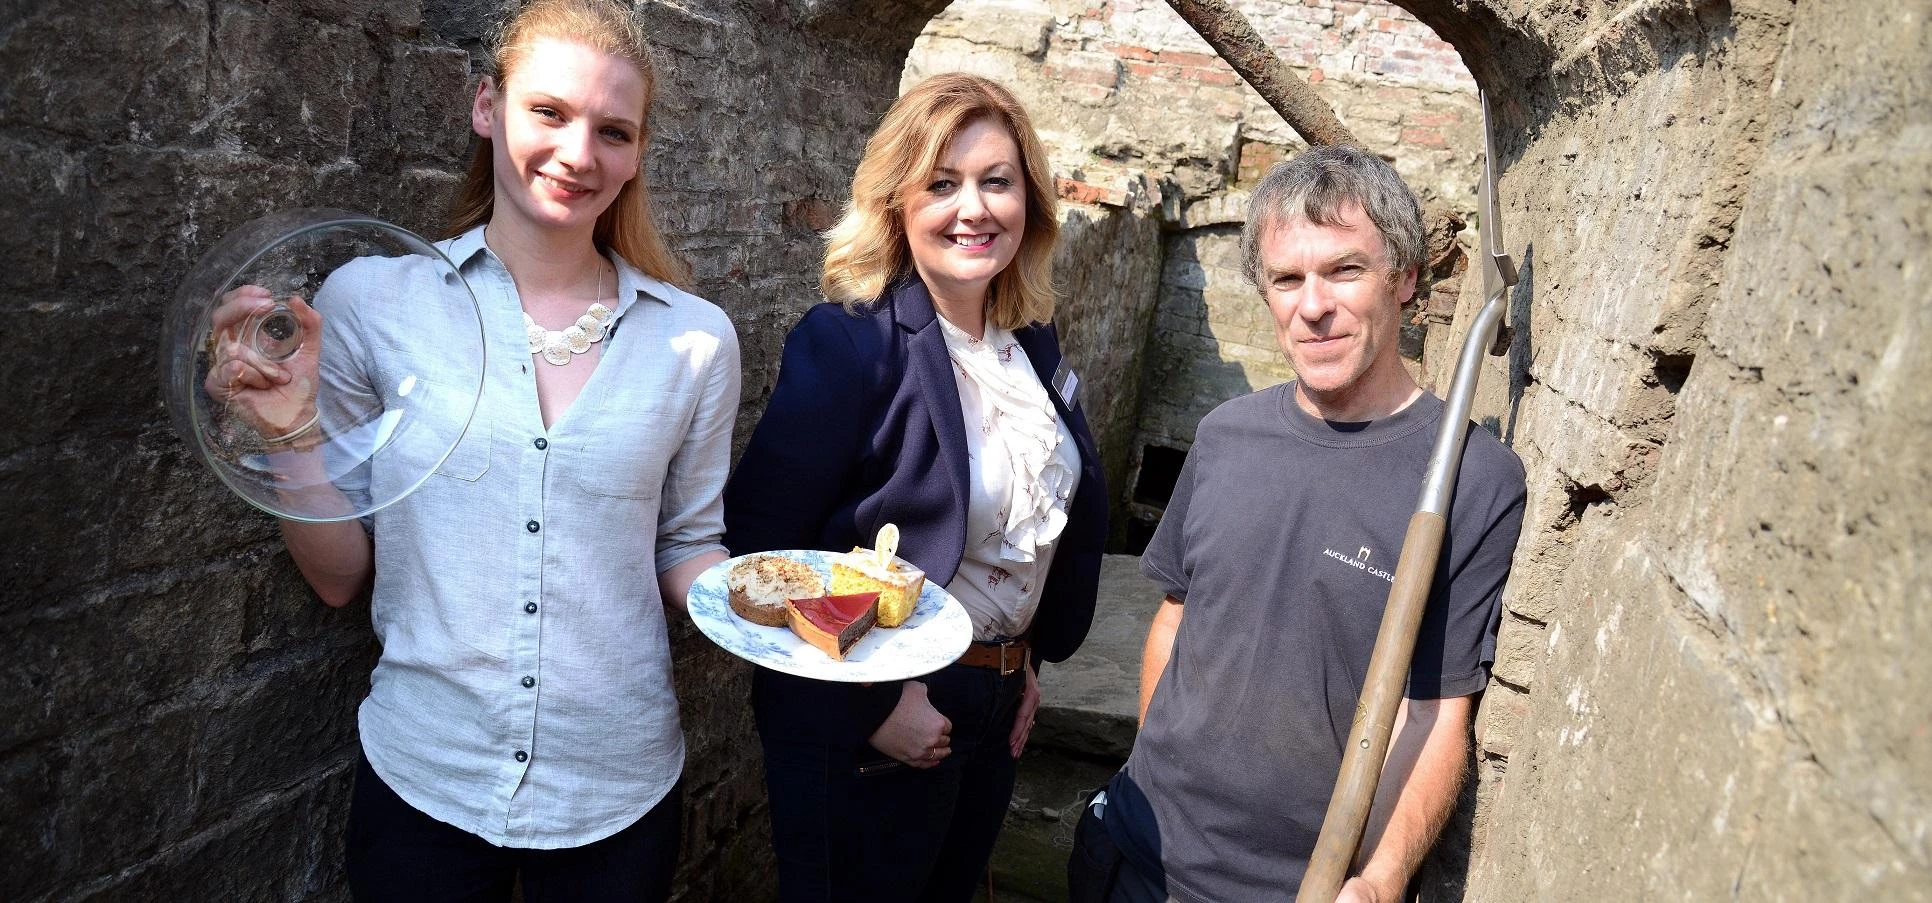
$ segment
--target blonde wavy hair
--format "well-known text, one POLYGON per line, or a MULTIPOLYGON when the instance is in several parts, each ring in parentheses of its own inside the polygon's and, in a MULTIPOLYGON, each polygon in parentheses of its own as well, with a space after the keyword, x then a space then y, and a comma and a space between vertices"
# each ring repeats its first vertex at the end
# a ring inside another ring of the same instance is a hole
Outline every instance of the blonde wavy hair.
POLYGON ((820 290, 855 313, 860 305, 882 296, 891 282, 913 269, 904 223, 906 199, 923 187, 956 134, 983 119, 1002 123, 1018 146, 1025 178, 1026 214, 1024 232, 1014 260, 995 277, 989 293, 988 322, 1005 329, 1051 321, 1055 302, 1051 257, 1058 234, 1057 199, 1046 153, 1023 106, 1007 89, 985 77, 951 72, 923 80, 894 103, 869 141, 854 176, 852 195, 839 222, 825 234, 827 248, 820 290))
MULTIPOLYGON (((535 43, 546 38, 574 42, 595 51, 618 56, 632 63, 644 78, 647 99, 640 117, 640 154, 649 143, 651 106, 656 84, 654 56, 641 23, 629 9, 611 0, 535 0, 521 6, 501 23, 489 45, 488 67, 500 95, 535 43)), ((649 194, 641 165, 638 175, 629 180, 594 225, 594 242, 615 252, 643 272, 662 281, 688 287, 689 269, 669 250, 651 215, 649 194)), ((475 140, 469 166, 452 205, 450 235, 458 235, 490 220, 494 206, 494 173, 492 140, 480 137, 475 140)))

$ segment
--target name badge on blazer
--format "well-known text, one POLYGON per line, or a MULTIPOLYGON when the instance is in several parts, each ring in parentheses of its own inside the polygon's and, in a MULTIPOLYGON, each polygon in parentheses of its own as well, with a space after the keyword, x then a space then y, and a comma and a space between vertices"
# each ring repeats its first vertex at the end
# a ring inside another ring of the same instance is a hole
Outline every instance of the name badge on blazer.
POLYGON ((1066 408, 1071 411, 1077 404, 1080 382, 1076 372, 1071 368, 1064 358, 1057 367, 1051 380, 1052 388, 1058 393, 1066 408))

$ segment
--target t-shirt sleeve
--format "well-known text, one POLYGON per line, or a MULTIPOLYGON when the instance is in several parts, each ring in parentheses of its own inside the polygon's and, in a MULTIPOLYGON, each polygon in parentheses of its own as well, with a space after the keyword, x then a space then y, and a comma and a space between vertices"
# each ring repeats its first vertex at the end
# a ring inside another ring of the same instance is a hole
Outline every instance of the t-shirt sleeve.
POLYGON ((1522 472, 1512 456, 1507 467, 1498 467, 1483 475, 1491 489, 1487 494, 1468 493, 1478 502, 1478 516, 1460 520, 1452 510, 1452 521, 1438 565, 1434 591, 1423 619, 1413 657, 1407 697, 1415 699, 1437 699, 1471 695, 1485 689, 1494 652, 1500 601, 1518 539, 1526 501, 1522 472))
POLYGON ((1196 467, 1203 444, 1198 440, 1186 457, 1171 496, 1154 534, 1142 556, 1141 569, 1143 575, 1158 586, 1165 594, 1179 601, 1185 601, 1192 574, 1186 548, 1187 514, 1196 484, 1196 467))

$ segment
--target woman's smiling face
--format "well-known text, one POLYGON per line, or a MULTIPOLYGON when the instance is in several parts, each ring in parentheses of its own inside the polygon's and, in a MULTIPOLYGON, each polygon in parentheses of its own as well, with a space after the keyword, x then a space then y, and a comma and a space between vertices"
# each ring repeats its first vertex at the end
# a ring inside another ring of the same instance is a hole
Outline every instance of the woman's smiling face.
POLYGON ((648 91, 644 75, 629 61, 570 40, 547 38, 536 41, 501 85, 486 79, 479 87, 472 114, 474 131, 492 141, 495 188, 494 218, 508 216, 533 229, 589 230, 639 168, 643 142, 642 123, 648 91))
POLYGON ((991 281, 1013 261, 1023 238, 1027 212, 1027 187, 1018 144, 1001 122, 983 117, 966 125, 950 140, 924 184, 908 192, 904 208, 904 228, 914 267, 935 298, 965 304, 985 304, 991 281))

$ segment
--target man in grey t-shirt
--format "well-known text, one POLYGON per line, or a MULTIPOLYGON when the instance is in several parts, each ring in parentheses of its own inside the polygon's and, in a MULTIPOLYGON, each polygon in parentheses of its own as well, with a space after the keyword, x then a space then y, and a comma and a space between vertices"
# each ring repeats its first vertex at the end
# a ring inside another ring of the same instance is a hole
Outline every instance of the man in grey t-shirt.
MULTIPOLYGON (((1077 831, 1068 877, 1075 901, 1250 901, 1291 899, 1298 890, 1330 796, 1409 517, 1413 512, 1443 404, 1414 383, 1397 352, 1400 306, 1413 292, 1424 254, 1419 206, 1391 167, 1358 148, 1313 149, 1270 172, 1256 189, 1243 238, 1245 263, 1276 323, 1277 336, 1298 380, 1229 401, 1204 418, 1163 520, 1143 558, 1143 572, 1166 592, 1145 646, 1141 684, 1142 729, 1126 766, 1087 810, 1077 831)), ((1355 869, 1338 900, 1396 901, 1451 811, 1463 778, 1475 697, 1485 686, 1500 595, 1520 528, 1525 492, 1521 462, 1486 431, 1473 430, 1466 446, 1445 540, 1386 767, 1355 869)))

